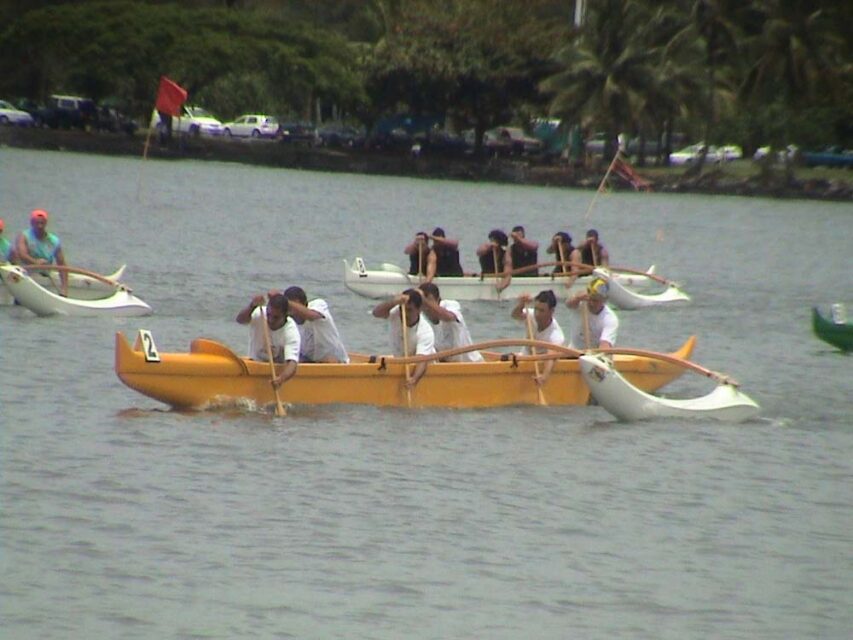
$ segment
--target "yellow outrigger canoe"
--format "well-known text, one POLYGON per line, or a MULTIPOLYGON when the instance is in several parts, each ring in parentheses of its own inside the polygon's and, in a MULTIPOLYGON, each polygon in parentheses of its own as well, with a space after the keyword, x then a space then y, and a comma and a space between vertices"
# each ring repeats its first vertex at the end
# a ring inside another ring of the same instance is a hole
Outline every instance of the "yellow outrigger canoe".
MULTIPOLYGON (((567 348, 557 348, 551 353, 534 356, 506 354, 484 362, 430 362, 427 371, 409 396, 404 385, 413 363, 437 356, 416 356, 405 358, 386 356, 355 357, 349 364, 300 364, 296 375, 280 388, 281 401, 294 404, 364 404, 377 406, 479 408, 515 405, 586 405, 591 394, 581 375, 577 352, 567 348), (540 395, 533 379, 537 366, 543 359, 556 359, 555 366, 540 395)), ((239 356, 222 343, 202 338, 192 340, 189 353, 158 353, 149 332, 141 331, 134 347, 120 331, 115 336, 115 372, 126 386, 177 409, 202 409, 218 406, 227 406, 247 400, 261 407, 276 401, 271 383, 269 363, 254 361, 239 356)), ((616 354, 614 358, 616 368, 630 383, 647 392, 653 392, 682 375, 685 369, 676 363, 652 357, 616 354)), ((518 339, 481 342, 469 348, 482 350, 491 348, 535 346, 555 349, 553 344, 518 339)), ((691 336, 678 351, 668 355, 680 360, 689 358, 695 346, 695 336, 691 336)))

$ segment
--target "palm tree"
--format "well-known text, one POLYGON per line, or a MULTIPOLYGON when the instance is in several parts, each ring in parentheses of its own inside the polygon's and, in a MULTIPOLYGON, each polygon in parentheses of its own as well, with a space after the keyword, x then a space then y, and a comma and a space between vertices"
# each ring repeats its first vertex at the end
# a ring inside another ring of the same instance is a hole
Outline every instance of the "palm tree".
MULTIPOLYGON (((749 5, 741 0, 693 0, 690 12, 690 18, 673 40, 675 47, 688 46, 698 38, 704 50, 704 64, 706 80, 704 138, 706 142, 710 140, 713 127, 717 121, 722 106, 735 104, 735 94, 729 62, 738 61, 738 51, 740 28, 738 16, 749 9, 749 5)), ((705 159, 704 150, 693 170, 700 172, 705 159)))
POLYGON ((756 54, 755 60, 744 80, 744 95, 751 98, 782 93, 785 100, 796 106, 812 102, 821 93, 835 96, 842 85, 841 71, 844 67, 846 42, 837 26, 838 17, 833 15, 833 6, 815 7, 813 0, 793 0, 786 2, 764 0, 754 3, 761 17, 761 30, 748 40, 756 54))
POLYGON ((589 7, 585 23, 570 41, 556 53, 556 58, 562 69, 541 83, 541 89, 553 93, 550 109, 551 114, 570 122, 579 120, 604 130, 606 134, 605 158, 613 154, 613 142, 620 131, 633 129, 637 125, 639 114, 643 112, 654 83, 655 48, 649 46, 648 31, 650 14, 645 3, 634 0, 605 0, 589 7))

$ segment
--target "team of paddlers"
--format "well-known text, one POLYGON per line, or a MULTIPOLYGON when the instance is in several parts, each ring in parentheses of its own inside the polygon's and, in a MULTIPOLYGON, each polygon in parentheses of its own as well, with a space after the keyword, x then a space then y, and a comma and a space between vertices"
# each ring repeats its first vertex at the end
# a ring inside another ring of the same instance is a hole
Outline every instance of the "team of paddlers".
MULTIPOLYGON (((420 231, 404 250, 410 257, 410 275, 419 276, 420 284, 378 303, 373 310, 374 317, 389 320, 391 352, 396 356, 429 355, 473 345, 459 301, 442 299, 439 288, 433 281, 436 276, 458 277, 467 275, 460 264, 458 241, 447 237, 443 229, 437 228, 430 234, 420 231)), ((269 292, 268 297, 257 295, 236 315, 237 322, 250 325, 249 358, 285 363, 272 380, 276 389, 294 375, 300 362, 348 362, 349 358, 327 303, 319 297, 310 301, 302 288, 293 285, 282 292, 269 292)), ((519 297, 511 313, 512 317, 526 325, 527 338, 578 349, 613 347, 618 330, 618 318, 606 304, 608 283, 594 278, 586 290, 567 299, 566 304, 573 314, 571 335, 568 341, 555 316, 557 297, 552 290, 543 290, 534 297, 526 294, 519 297)), ((512 243, 503 231, 496 229, 489 232, 488 241, 476 249, 483 273, 503 275, 507 282, 496 282, 496 287, 507 286, 512 275, 538 276, 538 243, 526 238, 523 226, 515 226, 511 233, 512 243)), ((590 229, 581 245, 573 246, 571 236, 565 232, 555 233, 546 252, 555 255, 555 273, 578 275, 590 272, 581 266, 608 265, 609 257, 595 229, 590 229)), ((483 355, 474 349, 441 359, 449 361, 474 362, 483 361, 483 355)), ((412 389, 426 372, 428 362, 417 363, 406 383, 412 389)), ((555 362, 549 359, 535 377, 536 384, 543 385, 550 375, 555 362)))
MULTIPOLYGON (((532 277, 540 275, 539 243, 527 237, 523 226, 518 225, 513 228, 509 236, 502 229, 494 229, 489 232, 487 240, 476 249, 481 274, 493 274, 501 277, 501 281, 496 284, 499 290, 509 285, 511 277, 532 277)), ((453 277, 478 274, 465 272, 461 264, 458 240, 448 237, 442 228, 436 227, 431 234, 422 231, 417 233, 411 243, 406 246, 404 251, 409 257, 409 274, 419 276, 423 282, 431 282, 436 276, 453 277)), ((554 234, 545 252, 553 256, 553 272, 576 275, 590 272, 582 267, 608 266, 609 261, 607 249, 600 243, 598 231, 590 228, 582 242, 575 246, 569 233, 562 230, 554 234)))

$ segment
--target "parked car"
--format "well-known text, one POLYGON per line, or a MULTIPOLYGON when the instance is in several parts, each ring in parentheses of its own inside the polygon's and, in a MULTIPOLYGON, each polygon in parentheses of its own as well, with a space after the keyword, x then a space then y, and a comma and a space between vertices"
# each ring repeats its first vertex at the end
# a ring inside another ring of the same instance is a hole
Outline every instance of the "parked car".
POLYGON ((18 98, 13 101, 13 106, 19 110, 29 113, 33 119, 35 124, 38 125, 36 118, 37 114, 44 109, 44 105, 28 98, 18 98))
POLYGON ((697 161, 705 147, 704 143, 698 143, 696 144, 690 145, 672 153, 669 156, 669 161, 671 165, 680 165, 691 164, 697 161))
POLYGON ((829 146, 820 151, 808 151, 803 153, 803 160, 806 166, 811 167, 820 166, 844 168, 853 168, 853 150, 849 149, 843 149, 838 146, 829 146))
POLYGON ((260 114, 244 114, 234 120, 223 125, 224 136, 232 137, 271 138, 279 136, 279 124, 276 118, 271 116, 260 114))
MULTIPOLYGON (((209 136, 223 136, 223 128, 222 123, 202 107, 183 105, 181 117, 172 117, 172 133, 184 133, 194 136, 204 135, 209 136)), ((161 121, 158 111, 153 111, 150 126, 155 128, 162 134, 165 130, 166 125, 161 121)))
MULTIPOLYGON (((606 135, 602 132, 598 132, 584 141, 584 149, 587 154, 591 156, 599 156, 603 155, 606 141, 606 135)), ((617 146, 617 142, 614 138, 613 145, 613 149, 615 150, 617 146)))
MULTIPOLYGON (((734 145, 726 145, 718 147, 712 145, 707 147, 705 162, 713 163, 726 162, 733 160, 742 158, 743 155, 741 147, 734 145)), ((689 146, 670 154, 669 159, 671 165, 679 165, 692 164, 698 160, 706 146, 703 141, 689 146)))
MULTIPOLYGON (((775 149, 775 160, 778 162, 791 161, 795 160, 799 153, 799 146, 791 144, 782 149, 775 149)), ((762 160, 770 155, 773 150, 772 146, 761 146, 754 153, 752 159, 756 161, 762 160)))
POLYGON ((312 147, 320 144, 321 140, 316 127, 313 124, 304 122, 289 122, 280 124, 281 137, 280 142, 288 144, 300 144, 312 147))
POLYGON ((402 127, 398 127, 386 132, 373 131, 366 141, 365 145, 372 149, 397 150, 411 150, 415 142, 415 137, 402 127))
POLYGON ((448 131, 440 129, 433 129, 421 139, 421 143, 427 153, 436 153, 448 155, 460 155, 466 153, 469 149, 469 145, 464 137, 448 131))
MULTIPOLYGON (((734 160, 743 158, 743 152, 741 147, 737 145, 725 145, 715 148, 713 147, 709 148, 714 149, 715 159, 719 162, 728 162, 734 160)), ((710 156, 710 150, 709 151, 710 156)))
POLYGON ((0 100, 0 125, 30 126, 34 126, 34 118, 27 112, 19 109, 10 103, 4 100, 0 100))
MULTIPOLYGON (((659 155, 663 150, 665 146, 661 146, 657 138, 646 138, 644 145, 643 150, 646 157, 653 157, 659 155)), ((626 149, 628 156, 635 156, 639 154, 641 141, 639 137, 635 137, 628 141, 626 149)), ((681 133, 672 133, 672 148, 679 148, 684 143, 685 135, 681 133)))
POLYGON ((65 129, 75 128, 86 129, 93 128, 97 121, 97 107, 92 99, 76 96, 54 94, 48 98, 46 106, 37 112, 34 117, 36 124, 54 129, 60 128, 65 129))
POLYGON ((17 108, 10 102, 4 100, 0 100, 0 125, 14 125, 20 127, 31 127, 36 122, 30 114, 17 108))
POLYGON ((116 108, 102 104, 97 111, 96 130, 114 133, 125 133, 132 136, 139 127, 137 122, 116 108))
POLYGON ((524 130, 518 127, 508 127, 507 126, 494 128, 486 132, 484 143, 487 149, 500 153, 506 153, 514 155, 524 155, 539 153, 543 147, 543 142, 535 138, 527 135, 524 130))
POLYGON ((354 147, 363 146, 365 139, 365 134, 354 127, 343 125, 329 125, 318 130, 318 135, 323 146, 330 147, 354 147))

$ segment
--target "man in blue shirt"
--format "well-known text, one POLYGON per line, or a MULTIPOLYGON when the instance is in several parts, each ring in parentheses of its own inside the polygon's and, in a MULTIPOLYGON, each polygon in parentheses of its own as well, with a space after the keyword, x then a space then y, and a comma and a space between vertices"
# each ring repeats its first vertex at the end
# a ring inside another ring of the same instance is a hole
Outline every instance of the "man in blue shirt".
MULTIPOLYGON (((48 215, 46 211, 37 208, 30 214, 30 228, 23 231, 17 238, 17 252, 19 261, 23 265, 46 265, 55 264, 65 266, 66 264, 59 237, 47 231, 48 215)), ((60 273, 61 283, 61 295, 68 297, 68 272, 63 269, 60 273)))

